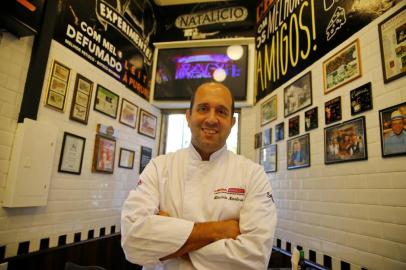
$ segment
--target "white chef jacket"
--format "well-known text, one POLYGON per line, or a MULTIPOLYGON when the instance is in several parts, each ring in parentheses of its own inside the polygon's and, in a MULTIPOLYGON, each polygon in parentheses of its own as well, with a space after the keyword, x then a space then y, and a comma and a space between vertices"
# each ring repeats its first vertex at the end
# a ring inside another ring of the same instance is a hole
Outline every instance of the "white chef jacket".
POLYGON ((131 191, 123 206, 121 220, 122 245, 127 260, 144 266, 144 269, 186 270, 193 269, 245 269, 267 269, 272 247, 276 221, 276 209, 272 196, 272 188, 262 167, 247 159, 228 151, 225 146, 211 155, 209 161, 202 161, 201 157, 192 145, 176 152, 154 158, 149 163, 141 175, 137 188, 131 191), (195 222, 219 221, 233 219, 239 220, 240 234, 236 239, 225 239, 216 241, 197 250, 189 253, 190 261, 179 258, 170 259, 162 262, 158 259, 173 253, 181 248, 191 233, 195 222), (167 212, 170 217, 156 215, 159 210, 167 212))

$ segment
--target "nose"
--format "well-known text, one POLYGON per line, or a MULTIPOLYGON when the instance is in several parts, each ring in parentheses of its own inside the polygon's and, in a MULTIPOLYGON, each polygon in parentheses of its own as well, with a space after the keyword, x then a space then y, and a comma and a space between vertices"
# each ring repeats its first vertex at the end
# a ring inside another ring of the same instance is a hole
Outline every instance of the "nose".
POLYGON ((210 124, 217 124, 218 122, 218 120, 216 112, 214 109, 211 109, 209 112, 208 116, 207 114, 206 122, 210 124))

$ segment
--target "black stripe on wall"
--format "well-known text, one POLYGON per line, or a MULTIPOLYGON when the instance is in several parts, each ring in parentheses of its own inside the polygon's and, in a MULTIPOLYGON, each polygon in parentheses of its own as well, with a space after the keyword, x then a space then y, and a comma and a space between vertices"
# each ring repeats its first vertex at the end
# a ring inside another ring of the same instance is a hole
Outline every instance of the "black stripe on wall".
POLYGON ((331 268, 332 266, 332 261, 330 256, 326 255, 324 255, 323 258, 323 266, 328 267, 326 268, 331 268))
POLYGON ((22 255, 27 254, 29 253, 29 249, 30 241, 27 241, 19 243, 18 248, 17 255, 22 255))
POLYGON ((49 247, 49 242, 50 242, 49 238, 44 238, 40 240, 40 245, 39 249, 41 250, 48 249, 49 247))

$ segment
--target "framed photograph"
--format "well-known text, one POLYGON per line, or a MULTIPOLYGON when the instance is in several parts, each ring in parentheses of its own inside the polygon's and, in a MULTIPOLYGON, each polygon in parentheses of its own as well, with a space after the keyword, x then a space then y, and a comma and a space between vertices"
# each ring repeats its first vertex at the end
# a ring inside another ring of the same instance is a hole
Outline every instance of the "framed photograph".
POLYGON ((288 127, 288 131, 289 137, 291 137, 299 134, 300 132, 300 120, 299 115, 296 116, 289 119, 288 127))
POLYGON ((318 128, 318 107, 315 107, 311 109, 306 111, 305 112, 305 132, 318 128))
POLYGON ((325 103, 325 124, 327 125, 341 120, 342 119, 341 106, 341 97, 339 96, 325 103))
POLYGON ((399 104, 379 111, 380 121, 381 145, 382 157, 398 156, 402 155, 406 155, 406 102, 399 104))
POLYGON ((381 57, 383 70, 384 84, 404 76, 406 73, 406 6, 404 6, 387 18, 378 25, 378 29, 380 42, 381 57))
POLYGON ((267 128, 269 129, 265 129, 262 133, 262 140, 263 146, 266 146, 271 144, 272 142, 272 128, 267 128))
POLYGON ((361 113, 372 109, 373 107, 372 101, 372 97, 371 82, 369 82, 355 89, 350 92, 351 114, 352 115, 356 115, 361 113))
POLYGON ((278 124, 275 127, 275 140, 276 142, 280 141, 284 139, 284 122, 282 122, 278 124))
POLYGON ((115 152, 116 148, 116 140, 111 137, 108 137, 104 135, 96 134, 94 151, 92 168, 92 172, 113 173, 114 171, 115 152))
POLYGON ((136 120, 138 111, 138 107, 134 104, 127 100, 123 98, 122 99, 121 108, 120 113, 119 122, 130 127, 135 129, 136 125, 136 120))
POLYGON ((286 117, 292 114, 301 110, 302 109, 312 105, 312 91, 311 72, 308 72, 290 85, 284 89, 284 116, 286 117))
POLYGON ((264 168, 265 172, 276 172, 277 170, 277 145, 273 144, 275 145, 269 145, 262 148, 261 147, 260 154, 260 163, 264 168))
POLYGON ((59 62, 54 60, 52 64, 51 74, 49 78, 47 92, 45 96, 45 106, 61 112, 63 112, 65 108, 66 98, 69 82, 70 72, 70 68, 67 67, 59 62))
POLYGON ((83 158, 85 146, 86 138, 66 132, 64 134, 58 168, 58 172, 60 172, 80 175, 81 173, 83 158))
POLYGON ((361 77, 362 73, 361 70, 360 51, 359 40, 357 39, 324 62, 323 63, 324 94, 326 94, 334 90, 343 85, 348 83, 357 78, 361 77))
POLYGON ((128 149, 124 148, 120 148, 119 161, 118 167, 128 169, 133 169, 135 153, 135 151, 128 149))
POLYGON ((116 119, 117 115, 119 100, 119 96, 116 94, 107 89, 100 85, 97 85, 96 97, 95 99, 94 106, 94 110, 113 118, 116 119))
POLYGON ((81 74, 77 74, 76 79, 74 91, 72 99, 70 115, 70 119, 86 125, 88 122, 89 111, 91 102, 93 85, 93 82, 88 79, 81 74))
POLYGON ((258 133, 256 133, 255 136, 255 140, 254 144, 255 142, 254 148, 257 149, 261 147, 262 145, 262 133, 260 132, 258 133))
POLYGON ((157 117, 146 111, 142 109, 140 111, 139 123, 138 128, 138 132, 141 134, 152 138, 155 139, 157 126, 157 117))
POLYGON ((139 174, 141 174, 151 159, 152 157, 152 149, 148 147, 144 146, 141 146, 141 152, 140 161, 139 174))
POLYGON ((301 168, 310 166, 310 138, 309 134, 307 134, 291 139, 287 141, 287 170, 301 168))
POLYGON ((262 104, 261 107, 261 126, 262 126, 273 121, 277 119, 277 95, 275 95, 273 96, 262 104))
POLYGON ((365 117, 363 116, 332 126, 324 128, 324 154, 325 164, 330 164, 334 163, 361 160, 365 160, 368 158, 367 151, 367 147, 365 123, 365 117))

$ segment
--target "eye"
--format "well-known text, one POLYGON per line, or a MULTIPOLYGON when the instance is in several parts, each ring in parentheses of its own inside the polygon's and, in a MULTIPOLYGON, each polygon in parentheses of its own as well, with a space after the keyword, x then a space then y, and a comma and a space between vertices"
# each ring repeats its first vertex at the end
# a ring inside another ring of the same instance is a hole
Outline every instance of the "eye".
POLYGON ((208 108, 205 106, 199 106, 197 109, 198 112, 204 112, 208 111, 208 108))
POLYGON ((218 114, 220 114, 220 115, 225 117, 228 116, 228 111, 225 109, 218 109, 217 112, 218 110, 218 114))

